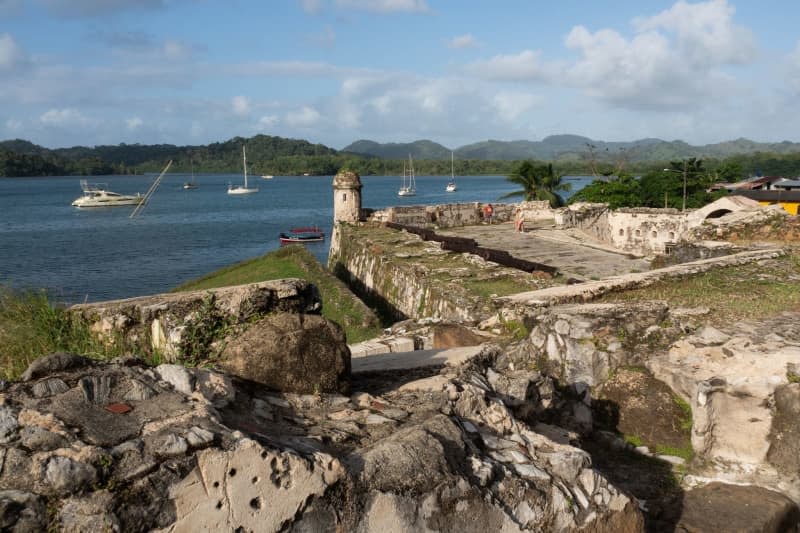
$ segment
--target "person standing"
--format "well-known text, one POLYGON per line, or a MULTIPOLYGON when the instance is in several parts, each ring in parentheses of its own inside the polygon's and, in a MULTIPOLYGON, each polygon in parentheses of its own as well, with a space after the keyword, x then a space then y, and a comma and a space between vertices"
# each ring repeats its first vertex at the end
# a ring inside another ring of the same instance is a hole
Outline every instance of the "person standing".
POLYGON ((491 203, 490 203, 483 207, 484 218, 489 223, 487 224, 492 224, 493 212, 493 207, 491 203))
POLYGON ((515 211, 515 230, 520 233, 524 232, 524 214, 522 209, 519 205, 515 211))

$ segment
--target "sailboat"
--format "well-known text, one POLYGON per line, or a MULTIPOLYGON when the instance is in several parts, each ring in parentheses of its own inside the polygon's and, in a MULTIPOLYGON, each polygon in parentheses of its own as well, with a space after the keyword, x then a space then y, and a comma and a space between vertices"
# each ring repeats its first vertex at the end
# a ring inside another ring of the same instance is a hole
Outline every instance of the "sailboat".
POLYGON ((184 183, 182 187, 184 190, 188 190, 195 189, 199 186, 195 183, 195 178, 193 168, 193 160, 190 160, 191 166, 191 181, 185 182, 184 183))
POLYGON ((413 161, 409 153, 409 162, 408 167, 404 164, 403 178, 402 179, 401 186, 398 192, 398 196, 416 196, 415 179, 415 175, 413 165, 413 161))
POLYGON ((454 167, 453 152, 451 152, 451 181, 447 184, 446 188, 446 192, 457 192, 457 186, 455 181, 454 172, 454 167))
POLYGON ((259 188, 248 188, 247 164, 246 157, 246 152, 244 144, 243 147, 243 157, 244 179, 244 186, 234 186, 229 181, 228 191, 226 192, 230 195, 237 195, 250 194, 259 192, 259 188))

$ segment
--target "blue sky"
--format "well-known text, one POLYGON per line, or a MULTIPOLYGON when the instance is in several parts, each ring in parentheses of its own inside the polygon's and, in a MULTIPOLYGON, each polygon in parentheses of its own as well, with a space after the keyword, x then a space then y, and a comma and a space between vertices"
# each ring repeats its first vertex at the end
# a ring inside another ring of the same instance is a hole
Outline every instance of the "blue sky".
POLYGON ((800 24, 800 3, 795 0, 710 0, 705 2, 525 0, 0 0, 0 139, 22 138, 50 147, 128 143, 205 144, 258 133, 305 139, 338 148, 362 138, 395 143, 429 138, 451 148, 488 139, 539 140, 553 134, 572 133, 603 140, 625 141, 649 137, 703 144, 745 137, 759 141, 800 140, 800 24))

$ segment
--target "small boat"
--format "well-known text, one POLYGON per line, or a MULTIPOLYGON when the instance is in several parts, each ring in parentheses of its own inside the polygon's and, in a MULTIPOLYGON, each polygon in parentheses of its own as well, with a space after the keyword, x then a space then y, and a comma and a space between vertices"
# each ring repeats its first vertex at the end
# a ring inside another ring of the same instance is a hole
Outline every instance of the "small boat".
POLYGON ((415 179, 415 175, 413 165, 413 161, 409 153, 409 162, 408 166, 404 165, 403 176, 400 189, 398 191, 398 196, 416 196, 415 179))
POLYGON ((184 182, 184 183, 182 187, 184 190, 188 190, 195 189, 199 186, 195 183, 195 178, 193 168, 193 161, 191 161, 191 180, 187 182, 184 182))
POLYGON ((282 232, 279 237, 281 244, 312 242, 324 241, 324 232, 318 227, 314 226, 312 227, 303 227, 293 228, 288 232, 282 232))
POLYGON ((260 189, 256 188, 249 188, 248 183, 246 155, 245 147, 243 144, 243 156, 244 178, 244 186, 238 186, 240 185, 235 186, 230 183, 229 184, 227 193, 230 195, 240 195, 258 193, 260 189))
POLYGON ((272 175, 261 175, 262 179, 273 179, 274 176, 272 175))
POLYGON ((449 183, 447 184, 446 188, 446 192, 456 192, 457 190, 457 186, 455 180, 454 173, 453 152, 451 152, 451 179, 449 183))
POLYGON ((102 183, 88 183, 87 180, 80 180, 81 189, 83 190, 83 195, 72 202, 72 206, 80 208, 108 207, 127 206, 136 206, 144 202, 145 197, 138 193, 135 195, 123 195, 108 190, 106 184, 102 183))

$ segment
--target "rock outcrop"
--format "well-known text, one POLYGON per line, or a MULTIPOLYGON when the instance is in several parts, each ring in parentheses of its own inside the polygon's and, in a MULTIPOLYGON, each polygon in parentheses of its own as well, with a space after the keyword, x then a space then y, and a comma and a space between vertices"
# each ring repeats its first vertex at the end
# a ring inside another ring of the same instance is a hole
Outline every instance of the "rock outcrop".
POLYGON ((274 313, 250 325, 244 333, 229 340, 222 352, 218 365, 230 374, 268 386, 273 390, 302 393, 337 392, 346 393, 349 387, 350 369, 350 354, 343 330, 338 325, 319 316, 287 313, 274 313))
POLYGON ((317 288, 306 280, 285 279, 214 289, 162 294, 71 306, 70 310, 86 320, 95 334, 110 343, 122 343, 138 353, 159 353, 170 362, 192 358, 199 348, 207 350, 214 341, 222 340, 214 337, 226 327, 245 323, 250 320, 276 311, 294 313, 319 314, 322 306, 317 288))
POLYGON ((791 383, 793 370, 800 367, 800 331, 797 314, 789 313, 764 322, 754 321, 741 322, 726 328, 702 327, 689 336, 674 343, 666 353, 654 356, 645 363, 655 377, 666 383, 691 406, 693 415, 692 444, 695 451, 708 462, 702 473, 713 478, 760 484, 778 490, 800 502, 800 475, 793 436, 798 435, 798 385, 791 383))
POLYGON ((641 531, 643 519, 636 503, 592 469, 590 457, 548 429, 549 437, 515 416, 506 403, 513 394, 490 370, 495 355, 488 353, 477 361, 432 381, 391 386, 382 397, 361 391, 347 397, 337 394, 278 394, 256 384, 207 370, 167 365, 152 368, 131 357, 104 364, 62 353, 45 357, 20 380, 2 391, 0 410, 0 521, 9 530, 213 531, 241 529, 247 531, 501 531, 544 530, 641 531))

